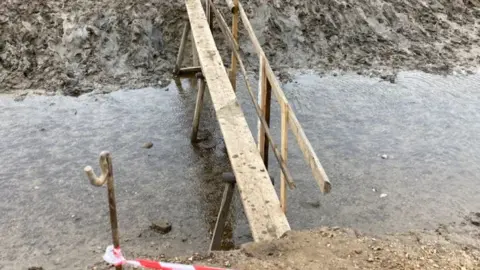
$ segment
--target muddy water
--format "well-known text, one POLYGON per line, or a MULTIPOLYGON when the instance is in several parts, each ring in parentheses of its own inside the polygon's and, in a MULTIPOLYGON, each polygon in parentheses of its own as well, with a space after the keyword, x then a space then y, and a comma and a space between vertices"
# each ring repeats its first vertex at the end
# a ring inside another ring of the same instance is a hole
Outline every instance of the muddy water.
MULTIPOLYGON (((196 147, 191 145, 189 139, 195 96, 195 84, 187 79, 181 82, 173 82, 165 89, 146 89, 115 92, 107 95, 90 94, 79 97, 28 97, 22 102, 16 102, 10 97, 0 98, 0 158, 1 232, 0 265, 5 269, 24 269, 29 266, 40 265, 48 269, 82 269, 98 261, 105 246, 110 242, 105 188, 91 187, 81 169, 90 164, 98 171, 98 153, 108 149, 113 156, 122 244, 127 256, 141 255, 151 257, 163 254, 172 256, 206 250, 222 191, 220 175, 229 169, 223 143, 209 101, 202 115, 201 143, 196 147), (164 217, 174 225, 171 233, 163 235, 149 230, 150 222, 164 217), (151 149, 141 148, 146 141, 154 143, 151 149)), ((289 166, 299 188, 289 193, 289 220, 294 230, 324 225, 355 227, 366 232, 383 233, 436 227, 440 223, 458 222, 467 212, 480 210, 477 176, 480 172, 478 135, 480 114, 480 75, 443 77, 412 72, 399 73, 396 84, 355 75, 327 76, 300 74, 285 87, 285 91, 333 183, 332 195, 321 195, 294 141, 290 143, 289 166)), ((233 209, 233 241, 238 244, 251 240, 248 226, 237 197, 233 209)), ((254 114, 244 90, 240 89, 239 97, 254 133, 256 129, 254 114)), ((272 127, 278 139, 279 119, 273 116, 272 127)), ((272 159, 270 172, 278 178, 278 171, 272 159)), ((273 115, 278 115, 278 106, 273 106, 273 115)))

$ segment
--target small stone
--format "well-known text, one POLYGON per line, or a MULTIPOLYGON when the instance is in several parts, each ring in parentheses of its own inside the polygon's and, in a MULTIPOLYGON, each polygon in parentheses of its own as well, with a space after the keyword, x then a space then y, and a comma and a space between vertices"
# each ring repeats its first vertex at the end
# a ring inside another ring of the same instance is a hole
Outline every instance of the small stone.
POLYGON ((189 257, 188 260, 190 262, 192 262, 193 261, 193 257, 189 257))
POLYGON ((152 142, 149 142, 145 143, 142 147, 142 148, 149 149, 153 147, 153 143, 152 142))
POLYGON ((37 190, 40 188, 37 186, 35 186, 34 189, 37 190))
POLYGON ((382 157, 380 158, 384 159, 388 159, 388 155, 384 154, 380 156, 382 157))
POLYGON ((366 260, 369 262, 373 262, 375 260, 371 257, 370 257, 366 260))
POLYGON ((165 234, 171 231, 172 227, 170 223, 168 221, 164 220, 157 220, 159 221, 152 222, 151 226, 149 227, 153 230, 160 233, 165 234))
POLYGON ((384 198, 388 196, 387 195, 386 193, 382 193, 380 196, 380 198, 384 198))
POLYGON ((353 251, 357 254, 362 254, 362 250, 355 250, 353 251))
POLYGON ((226 261, 224 264, 225 267, 230 267, 231 265, 229 261, 226 261))

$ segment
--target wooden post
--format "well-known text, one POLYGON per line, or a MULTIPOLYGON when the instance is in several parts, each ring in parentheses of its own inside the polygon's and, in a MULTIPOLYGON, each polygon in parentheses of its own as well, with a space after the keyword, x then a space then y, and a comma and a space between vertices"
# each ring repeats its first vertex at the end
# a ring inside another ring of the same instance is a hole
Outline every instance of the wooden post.
MULTIPOLYGON (((288 119, 289 111, 286 103, 280 103, 281 107, 281 155, 285 163, 287 163, 288 155, 288 119)), ((281 176, 280 197, 280 201, 283 212, 286 213, 287 209, 287 184, 284 173, 281 171, 281 176)))
POLYGON ((213 26, 212 21, 213 23, 213 19, 212 6, 211 8, 210 2, 209 0, 205 0, 206 14, 207 20, 211 30, 213 26))
MULTIPOLYGON (((120 248, 119 237, 118 223, 117 219, 116 204, 114 188, 113 168, 112 163, 111 157, 109 152, 103 151, 100 155, 100 162, 101 174, 98 178, 93 171, 92 167, 86 166, 84 170, 92 185, 97 186, 102 186, 107 182, 108 196, 109 207, 110 215, 110 220, 112 233, 112 237, 114 248, 120 248)), ((116 270, 122 270, 122 265, 116 266, 116 270)))
MULTIPOLYGON (((271 85, 266 77, 265 70, 265 60, 261 56, 260 67, 260 75, 259 82, 260 90, 259 88, 261 98, 260 102, 260 106, 262 110, 263 116, 269 127, 270 125, 270 118, 271 96, 271 85)), ((259 130, 258 143, 260 154, 264 162, 266 168, 268 169, 269 149, 269 144, 265 129, 260 123, 259 130)))
POLYGON ((230 207, 233 196, 234 189, 236 181, 234 176, 230 173, 223 173, 223 179, 225 183, 224 191, 219 212, 217 218, 214 231, 209 250, 212 251, 221 249, 221 242, 230 207))
POLYGON ((197 96, 195 108, 193 123, 193 128, 191 136, 191 141, 192 143, 196 142, 197 138, 198 131, 200 119, 200 117, 203 105, 203 98, 206 85, 205 84, 204 77, 202 73, 196 73, 198 89, 197 96))
MULTIPOLYGON (((237 0, 233 0, 234 9, 233 7, 232 10, 233 14, 232 27, 232 34, 235 41, 238 45, 238 32, 239 14, 238 9, 239 1, 237 0)), ((231 80, 232 86, 234 91, 236 91, 236 85, 237 65, 237 61, 236 56, 234 52, 232 52, 231 61, 230 82, 231 80)))
POLYGON ((183 29, 181 41, 179 50, 176 63, 175 65, 174 74, 177 75, 178 75, 181 65, 183 61, 184 56, 185 46, 188 36, 188 34, 190 30, 189 22, 186 22, 183 29))

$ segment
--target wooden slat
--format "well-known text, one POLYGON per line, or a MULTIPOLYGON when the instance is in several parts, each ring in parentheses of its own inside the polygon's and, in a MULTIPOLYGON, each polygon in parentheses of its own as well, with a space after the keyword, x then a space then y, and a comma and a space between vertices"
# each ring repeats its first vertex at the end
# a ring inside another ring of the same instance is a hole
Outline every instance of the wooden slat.
POLYGON ((177 74, 178 74, 178 76, 184 75, 195 74, 202 71, 200 66, 196 66, 198 67, 190 67, 180 68, 177 74))
POLYGON ((272 87, 272 91, 275 95, 281 106, 287 106, 289 117, 289 123, 295 137, 303 154, 305 159, 311 168, 314 177, 323 193, 329 193, 331 189, 331 184, 326 173, 321 164, 302 128, 282 90, 280 85, 272 69, 260 44, 245 12, 241 4, 239 4, 239 8, 240 16, 257 53, 261 57, 265 57, 265 73, 272 87))
MULTIPOLYGON (((264 76, 264 72, 263 63, 264 59, 263 57, 259 57, 259 65, 258 94, 258 104, 262 104, 263 100, 263 91, 262 91, 264 83, 266 79, 266 76, 264 76)), ((262 144, 261 140, 264 140, 263 134, 265 130, 262 130, 262 121, 258 120, 257 129, 257 138, 258 148, 260 152, 262 148, 259 146, 262 144)))
POLYGON ((292 108, 288 104, 289 118, 289 122, 292 132, 296 138, 299 146, 304 155, 305 159, 312 170, 312 173, 315 179, 316 179, 321 191, 324 193, 329 193, 331 190, 331 185, 327 175, 322 166, 320 162, 304 132, 299 122, 294 113, 292 113, 292 108))
POLYGON ((235 176, 246 215, 255 241, 260 241, 278 238, 291 229, 285 215, 281 209, 279 200, 274 188, 271 183, 263 162, 256 148, 256 144, 248 126, 243 113, 239 105, 211 33, 200 0, 185 0, 193 35, 198 51, 199 58, 219 124, 226 144, 233 171, 235 176))
MULTIPOLYGON (((259 78, 261 88, 259 90, 261 94, 261 101, 260 106, 262 111, 262 115, 265 119, 268 126, 270 125, 270 120, 271 98, 271 87, 266 77, 265 72, 265 61, 262 61, 261 64, 260 69, 264 71, 261 72, 262 77, 259 78)), ((259 131, 259 143, 258 143, 260 154, 264 162, 266 167, 268 168, 269 154, 269 144, 265 128, 262 124, 259 131)))
MULTIPOLYGON (((238 30, 239 16, 238 11, 239 10, 234 7, 238 7, 239 1, 237 0, 233 0, 233 4, 234 6, 232 10, 235 12, 233 12, 232 27, 232 32, 233 38, 238 47, 238 30)), ((236 92, 236 84, 237 78, 236 80, 237 72, 237 60, 236 56, 234 52, 232 52, 231 59, 231 67, 230 80, 232 84, 234 92, 235 90, 236 92)))
POLYGON ((187 41, 190 28, 189 24, 187 23, 186 23, 183 30, 182 35, 180 46, 179 50, 175 67, 174 71, 174 75, 175 74, 179 75, 180 68, 183 61, 186 44, 187 41))
MULTIPOLYGON (((286 164, 288 158, 288 108, 285 103, 281 108, 281 155, 286 164)), ((282 209, 285 214, 287 210, 287 183, 284 175, 281 171, 280 196, 280 200, 282 209)))

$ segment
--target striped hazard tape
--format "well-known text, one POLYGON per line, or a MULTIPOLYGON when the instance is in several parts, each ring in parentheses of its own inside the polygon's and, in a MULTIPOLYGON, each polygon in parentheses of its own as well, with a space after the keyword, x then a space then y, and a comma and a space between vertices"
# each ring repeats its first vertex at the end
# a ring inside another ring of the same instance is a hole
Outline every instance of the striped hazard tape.
POLYGON ((170 270, 229 270, 222 268, 217 268, 201 266, 197 266, 177 264, 160 262, 140 259, 132 260, 126 260, 123 256, 120 248, 114 248, 112 244, 106 248, 106 251, 103 258, 106 262, 115 266, 124 265, 128 265, 136 267, 140 267, 153 269, 170 270))

